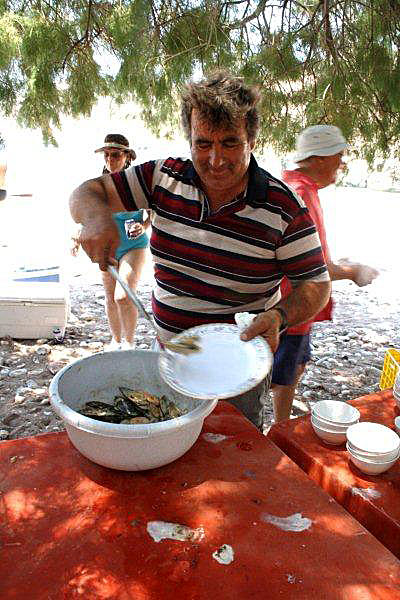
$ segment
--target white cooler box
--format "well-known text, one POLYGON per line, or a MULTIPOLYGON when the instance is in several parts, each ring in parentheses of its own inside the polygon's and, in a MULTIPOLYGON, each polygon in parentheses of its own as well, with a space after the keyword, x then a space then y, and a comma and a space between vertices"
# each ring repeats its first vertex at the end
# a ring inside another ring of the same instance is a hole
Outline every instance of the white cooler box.
POLYGON ((69 313, 69 290, 67 285, 63 283, 47 282, 0 282, 0 337, 8 336, 21 339, 56 338, 61 339, 64 335, 69 313))

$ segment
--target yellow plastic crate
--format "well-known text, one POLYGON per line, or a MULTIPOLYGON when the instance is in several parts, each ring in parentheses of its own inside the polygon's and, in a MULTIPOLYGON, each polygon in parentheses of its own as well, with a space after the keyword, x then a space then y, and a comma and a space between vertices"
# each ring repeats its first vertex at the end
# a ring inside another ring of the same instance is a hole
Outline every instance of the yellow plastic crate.
POLYGON ((400 351, 392 348, 387 350, 385 356, 379 385, 381 390, 392 388, 394 384, 395 380, 400 368, 400 351))

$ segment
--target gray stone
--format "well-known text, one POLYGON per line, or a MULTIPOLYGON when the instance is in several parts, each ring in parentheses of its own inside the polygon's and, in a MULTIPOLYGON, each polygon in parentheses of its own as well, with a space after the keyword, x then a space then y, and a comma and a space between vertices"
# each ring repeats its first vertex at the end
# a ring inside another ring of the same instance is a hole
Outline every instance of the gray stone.
POLYGON ((20 417, 20 413, 18 412, 12 411, 2 416, 1 421, 4 425, 10 425, 12 422, 20 417))
POLYGON ((50 347, 44 346, 40 346, 36 351, 37 354, 42 355, 46 355, 50 353, 51 351, 50 347))
POLYGON ((26 387, 33 389, 33 388, 37 388, 39 387, 36 381, 32 379, 26 381, 26 387))
POLYGON ((25 368, 19 368, 21 369, 16 369, 9 372, 9 377, 13 377, 14 378, 22 376, 27 374, 27 369, 25 368))

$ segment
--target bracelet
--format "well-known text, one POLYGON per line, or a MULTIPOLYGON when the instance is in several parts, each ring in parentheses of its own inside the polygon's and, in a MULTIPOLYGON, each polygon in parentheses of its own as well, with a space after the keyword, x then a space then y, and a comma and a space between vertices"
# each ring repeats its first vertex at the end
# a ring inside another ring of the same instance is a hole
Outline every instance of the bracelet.
POLYGON ((279 333, 282 333, 287 330, 288 326, 288 319, 286 311, 282 308, 277 306, 272 308, 269 310, 274 310, 278 312, 281 316, 281 323, 279 329, 279 333))

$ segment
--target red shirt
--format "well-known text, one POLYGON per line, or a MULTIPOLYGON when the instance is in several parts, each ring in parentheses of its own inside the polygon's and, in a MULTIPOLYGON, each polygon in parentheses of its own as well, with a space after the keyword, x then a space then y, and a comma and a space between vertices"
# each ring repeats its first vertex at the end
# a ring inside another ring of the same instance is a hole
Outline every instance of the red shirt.
MULTIPOLYGON (((314 223, 315 223, 319 236, 325 260, 328 263, 331 259, 326 237, 326 233, 323 218, 323 213, 318 194, 318 186, 312 178, 296 170, 285 170, 282 174, 282 180, 289 185, 304 202, 314 223)), ((333 303, 331 297, 323 310, 306 323, 288 328, 287 333, 294 335, 303 335, 309 333, 311 329, 312 323, 317 321, 332 320, 332 315, 333 303)), ((291 291, 292 287, 288 279, 285 277, 282 282, 281 287, 282 298, 286 297, 291 291)))

